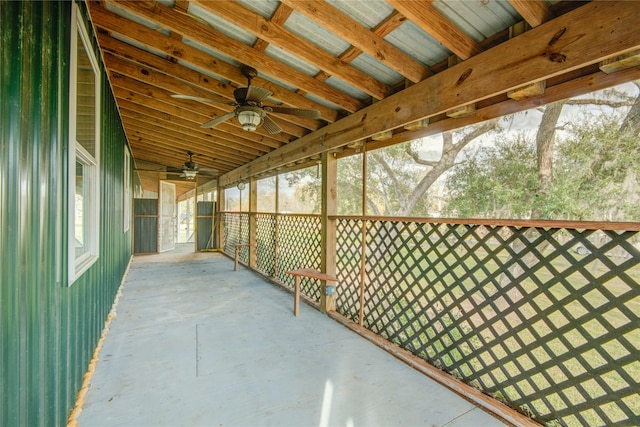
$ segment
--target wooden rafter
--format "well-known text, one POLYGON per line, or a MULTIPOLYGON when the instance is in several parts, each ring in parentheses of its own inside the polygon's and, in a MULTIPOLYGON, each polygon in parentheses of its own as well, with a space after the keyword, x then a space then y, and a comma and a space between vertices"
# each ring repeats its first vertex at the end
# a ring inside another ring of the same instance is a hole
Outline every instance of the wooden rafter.
POLYGON ((369 30, 356 21, 324 1, 315 0, 311 1, 280 0, 285 4, 319 24, 345 40, 360 51, 366 53, 413 82, 418 82, 432 74, 428 68, 413 59, 392 45, 374 31, 369 30))
POLYGON ((330 86, 323 84, 293 68, 223 34, 204 24, 198 22, 180 13, 158 3, 151 4, 140 2, 133 2, 117 1, 118 5, 132 12, 154 21, 163 27, 183 35, 187 35, 196 41, 212 49, 236 58, 243 63, 259 70, 266 70, 264 73, 286 81, 290 85, 298 87, 323 99, 330 100, 335 104, 348 111, 355 111, 362 107, 362 103, 356 99, 330 86))
POLYGON ((483 50, 481 46, 439 12, 434 7, 430 2, 426 2, 393 0, 387 0, 393 7, 445 46, 460 58, 467 59, 478 54, 483 50))
POLYGON ((553 13, 544 0, 509 0, 509 2, 531 27, 536 27, 553 18, 553 13))
POLYGON ((554 25, 540 26, 494 48, 482 53, 351 115, 344 119, 295 141, 221 177, 220 182, 225 185, 258 173, 371 136, 384 130, 396 128, 423 118, 442 113, 453 108, 505 93, 510 89, 572 71, 616 55, 632 51, 640 47, 640 32, 635 31, 635 16, 640 10, 640 5, 634 2, 594 2, 554 19, 554 25), (530 51, 542 53, 531 56, 530 51), (613 24, 618 30, 611 31, 613 24), (511 67, 514 62, 519 67, 511 67), (367 126, 358 125, 365 122, 367 126))
POLYGON ((391 92, 390 88, 363 72, 333 56, 326 51, 300 37, 294 35, 281 26, 269 21, 246 8, 234 2, 217 1, 213 2, 194 0, 203 8, 215 14, 240 27, 254 35, 282 49, 287 51, 326 72, 378 99, 382 99, 391 92))

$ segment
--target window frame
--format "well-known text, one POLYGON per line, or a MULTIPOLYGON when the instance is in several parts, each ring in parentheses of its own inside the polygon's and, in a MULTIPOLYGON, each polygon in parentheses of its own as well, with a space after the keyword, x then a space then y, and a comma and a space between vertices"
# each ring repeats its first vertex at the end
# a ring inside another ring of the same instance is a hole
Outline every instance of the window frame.
POLYGON ((70 286, 99 259, 100 215, 100 133, 101 77, 100 68, 88 33, 78 6, 75 2, 72 9, 72 24, 70 54, 69 118, 68 180, 69 184, 68 246, 68 286, 70 286), (95 105, 95 118, 94 129, 95 133, 94 156, 77 141, 77 114, 78 54, 79 42, 83 45, 94 75, 95 105), (76 162, 83 164, 83 185, 88 186, 82 191, 89 196, 89 200, 84 203, 83 210, 83 225, 89 228, 82 233, 86 238, 87 242, 83 242, 87 249, 80 256, 76 256, 76 187, 78 183, 76 177, 76 162))

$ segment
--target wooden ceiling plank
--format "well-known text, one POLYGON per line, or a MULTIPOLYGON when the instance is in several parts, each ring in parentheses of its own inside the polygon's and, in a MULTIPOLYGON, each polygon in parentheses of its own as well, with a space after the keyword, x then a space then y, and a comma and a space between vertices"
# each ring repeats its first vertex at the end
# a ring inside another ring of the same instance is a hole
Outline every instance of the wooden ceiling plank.
MULTIPOLYGON (((131 62, 125 61, 109 53, 105 52, 104 57, 106 66, 109 70, 147 84, 153 86, 160 88, 173 93, 178 93, 205 98, 210 96, 207 92, 182 83, 171 77, 146 67, 131 62)), ((275 148, 289 141, 291 137, 284 133, 271 135, 259 128, 251 134, 260 134, 267 138, 265 143, 271 140, 278 141, 269 143, 275 148)), ((234 109, 228 105, 213 103, 206 103, 213 111, 222 110, 226 112, 230 112, 234 109)), ((237 131, 241 131, 239 125, 237 131)))
MULTIPOLYGON (((101 46, 104 50, 116 56, 124 58, 141 65, 150 67, 162 73, 182 80, 195 86, 211 91, 214 99, 223 98, 228 101, 234 101, 233 87, 225 83, 188 68, 135 47, 103 34, 99 34, 98 39, 101 46)), ((292 124, 283 126, 285 133, 300 137, 307 133, 302 128, 317 130, 320 126, 320 121, 278 114, 272 115, 292 124)), ((266 101, 264 105, 276 105, 266 101)))
POLYGON ((509 2, 513 7, 531 27, 536 27, 553 18, 554 16, 553 12, 544 0, 509 0, 509 2))
MULTIPOLYGON (((145 137, 141 137, 132 142, 132 148, 139 154, 135 157, 136 161, 152 163, 163 166, 175 168, 182 168, 184 161, 180 161, 183 156, 187 161, 186 150, 163 150, 157 151, 149 148, 150 145, 152 148, 151 140, 145 137), (175 159, 168 162, 167 159, 175 159)), ((208 167, 213 169, 217 169, 219 173, 227 170, 231 167, 221 168, 202 165, 201 167, 208 167)), ((198 162, 200 167, 201 163, 202 162, 198 162)))
POLYGON ((258 155, 271 151, 271 149, 259 144, 228 133, 220 134, 223 132, 210 132, 206 130, 196 130, 190 126, 190 121, 163 111, 139 105, 122 98, 117 98, 121 104, 120 108, 123 115, 126 110, 130 115, 134 114, 138 117, 143 118, 145 117, 164 127, 174 129, 181 132, 186 136, 193 138, 200 138, 210 143, 212 139, 219 141, 218 145, 223 144, 227 147, 227 150, 243 152, 251 156, 258 155), (226 141, 232 142, 233 145, 228 144, 226 141))
POLYGON ((154 128, 150 125, 142 121, 126 116, 122 119, 128 128, 130 140, 133 140, 143 133, 148 139, 153 140, 152 146, 147 148, 152 150, 177 146, 214 157, 216 162, 210 165, 216 168, 224 168, 231 169, 247 162, 255 159, 256 157, 251 158, 247 160, 240 156, 231 156, 215 149, 214 147, 200 144, 191 139, 185 141, 184 138, 180 139, 170 139, 166 129, 158 127, 154 128), (145 123, 144 127, 140 124, 145 123))
POLYGON ((119 6, 154 22, 160 26, 189 37, 189 38, 231 57, 235 58, 245 64, 254 67, 259 71, 273 76, 291 85, 302 89, 334 104, 350 112, 356 111, 363 106, 362 102, 306 75, 248 46, 222 34, 211 27, 158 3, 136 2, 129 2, 121 0, 116 0, 119 6))
MULTIPOLYGON (((237 86, 246 86, 246 78, 238 68, 219 60, 219 59, 204 52, 142 25, 126 19, 95 5, 95 3, 90 2, 92 18, 98 27, 111 32, 120 34, 173 57, 178 58, 195 66, 201 68, 232 82, 237 86)), ((329 122, 334 122, 337 117, 337 111, 288 90, 258 76, 252 80, 256 85, 266 88, 274 93, 273 97, 292 107, 315 109, 320 111, 321 118, 329 122)))
POLYGON ((179 143, 181 140, 170 139, 169 136, 159 131, 136 126, 140 122, 129 118, 125 121, 130 130, 133 141, 138 137, 143 137, 154 141, 154 144, 147 149, 160 153, 162 150, 179 148, 181 151, 189 150, 205 156, 207 160, 202 162, 204 166, 220 169, 231 169, 241 164, 245 161, 240 157, 234 159, 230 159, 221 155, 218 151, 212 151, 212 147, 204 148, 195 144, 190 141, 179 143))
POLYGON ((213 157, 195 147, 188 144, 181 143, 175 144, 157 144, 158 138, 156 134, 147 130, 142 129, 133 131, 134 136, 131 143, 140 143, 141 140, 148 140, 154 142, 146 147, 135 146, 140 151, 154 153, 159 155, 176 154, 176 156, 168 158, 163 165, 177 167, 184 163, 188 158, 185 152, 192 151, 198 155, 200 166, 218 169, 228 169, 237 167, 242 161, 230 161, 222 159, 214 154, 213 157))
POLYGON ((265 152, 283 145, 278 141, 274 140, 270 137, 253 132, 244 131, 236 125, 226 122, 210 129, 199 128, 200 124, 218 116, 217 114, 203 115, 200 110, 200 102, 176 99, 171 97, 169 92, 163 90, 126 77, 112 76, 112 87, 119 97, 136 103, 142 107, 151 108, 191 122, 189 130, 198 133, 211 134, 228 141, 244 146, 256 147, 265 152))
POLYGON ((420 119, 440 114, 450 109, 496 96, 529 83, 553 77, 597 63, 607 58, 632 51, 640 48, 640 34, 637 30, 636 18, 640 13, 640 2, 590 2, 549 22, 452 67, 385 99, 268 154, 221 177, 220 184, 224 186, 292 162, 335 149, 387 129, 393 129, 420 119))
POLYGON ((302 1, 298 0, 282 0, 280 1, 308 18, 314 21, 359 49, 405 77, 415 83, 420 81, 432 74, 428 68, 401 51, 382 38, 373 31, 368 29, 353 19, 325 1, 313 0, 302 1))
POLYGON ((223 145, 217 144, 197 136, 189 136, 183 133, 178 129, 165 125, 161 127, 156 123, 144 121, 144 116, 139 113, 129 113, 129 110, 123 109, 123 121, 136 126, 126 130, 141 130, 145 129, 149 131, 158 133, 158 137, 165 138, 169 138, 173 141, 181 141, 186 139, 196 147, 203 153, 207 153, 214 149, 220 158, 227 161, 249 161, 259 156, 259 154, 252 155, 238 150, 229 149, 223 145))
POLYGON ((459 57, 465 60, 478 54, 483 51, 482 47, 456 26, 437 10, 428 2, 393 0, 387 0, 388 3, 419 27, 429 34, 459 57))
POLYGON ((207 1, 193 0, 206 10, 234 24, 256 36, 298 57, 343 81, 378 99, 382 99, 392 91, 389 87, 367 74, 344 62, 310 42, 290 32, 281 26, 269 21, 260 15, 235 2, 221 1, 207 1))

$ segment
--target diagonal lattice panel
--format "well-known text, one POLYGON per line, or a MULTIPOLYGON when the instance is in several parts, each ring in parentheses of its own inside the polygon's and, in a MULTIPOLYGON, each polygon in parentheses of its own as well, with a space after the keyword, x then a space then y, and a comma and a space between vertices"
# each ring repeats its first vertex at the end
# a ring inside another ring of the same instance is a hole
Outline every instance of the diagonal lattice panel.
MULTIPOLYGON (((232 213, 226 212, 221 214, 222 222, 224 233, 224 252, 232 257, 235 257, 235 244, 247 244, 249 241, 249 218, 247 213, 232 213)), ((249 262, 249 248, 245 246, 240 248, 239 259, 248 265, 249 262)))
POLYGON ((256 214, 256 255, 257 269, 269 276, 273 277, 275 273, 275 262, 274 264, 276 245, 276 214, 256 214))
POLYGON ((363 222, 359 220, 338 220, 336 225, 337 229, 336 247, 337 269, 337 276, 339 283, 336 294, 336 311, 355 322, 359 322, 360 298, 360 292, 362 253, 362 226, 363 222))
MULTIPOLYGON (((320 269, 321 261, 321 224, 320 217, 316 215, 278 215, 277 220, 277 278, 290 287, 294 287, 294 280, 292 276, 286 274, 286 271, 301 268, 307 268, 320 269)), ((320 302, 320 287, 316 280, 301 278, 301 292, 316 301, 320 302)))
MULTIPOLYGON (((638 233, 626 232, 481 226, 383 221, 370 221, 367 226, 367 246, 365 302, 365 326, 453 374, 544 422, 571 425, 636 425, 640 415, 640 364, 637 355, 640 350, 640 265, 638 233)), ((343 221, 339 226, 340 234, 355 235, 361 232, 355 222, 343 221)), ((348 273, 341 280, 355 280, 348 273)), ((345 251, 339 251, 339 257, 347 256, 345 251)))

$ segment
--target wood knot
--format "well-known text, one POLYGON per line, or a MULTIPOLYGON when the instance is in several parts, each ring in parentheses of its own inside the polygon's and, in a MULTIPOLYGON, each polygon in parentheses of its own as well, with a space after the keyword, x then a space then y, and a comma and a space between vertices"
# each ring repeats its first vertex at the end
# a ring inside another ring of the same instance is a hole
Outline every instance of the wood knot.
POLYGON ((459 78, 457 82, 457 85, 459 85, 463 83, 471 74, 472 73, 472 69, 470 68, 463 72, 462 74, 459 78))

